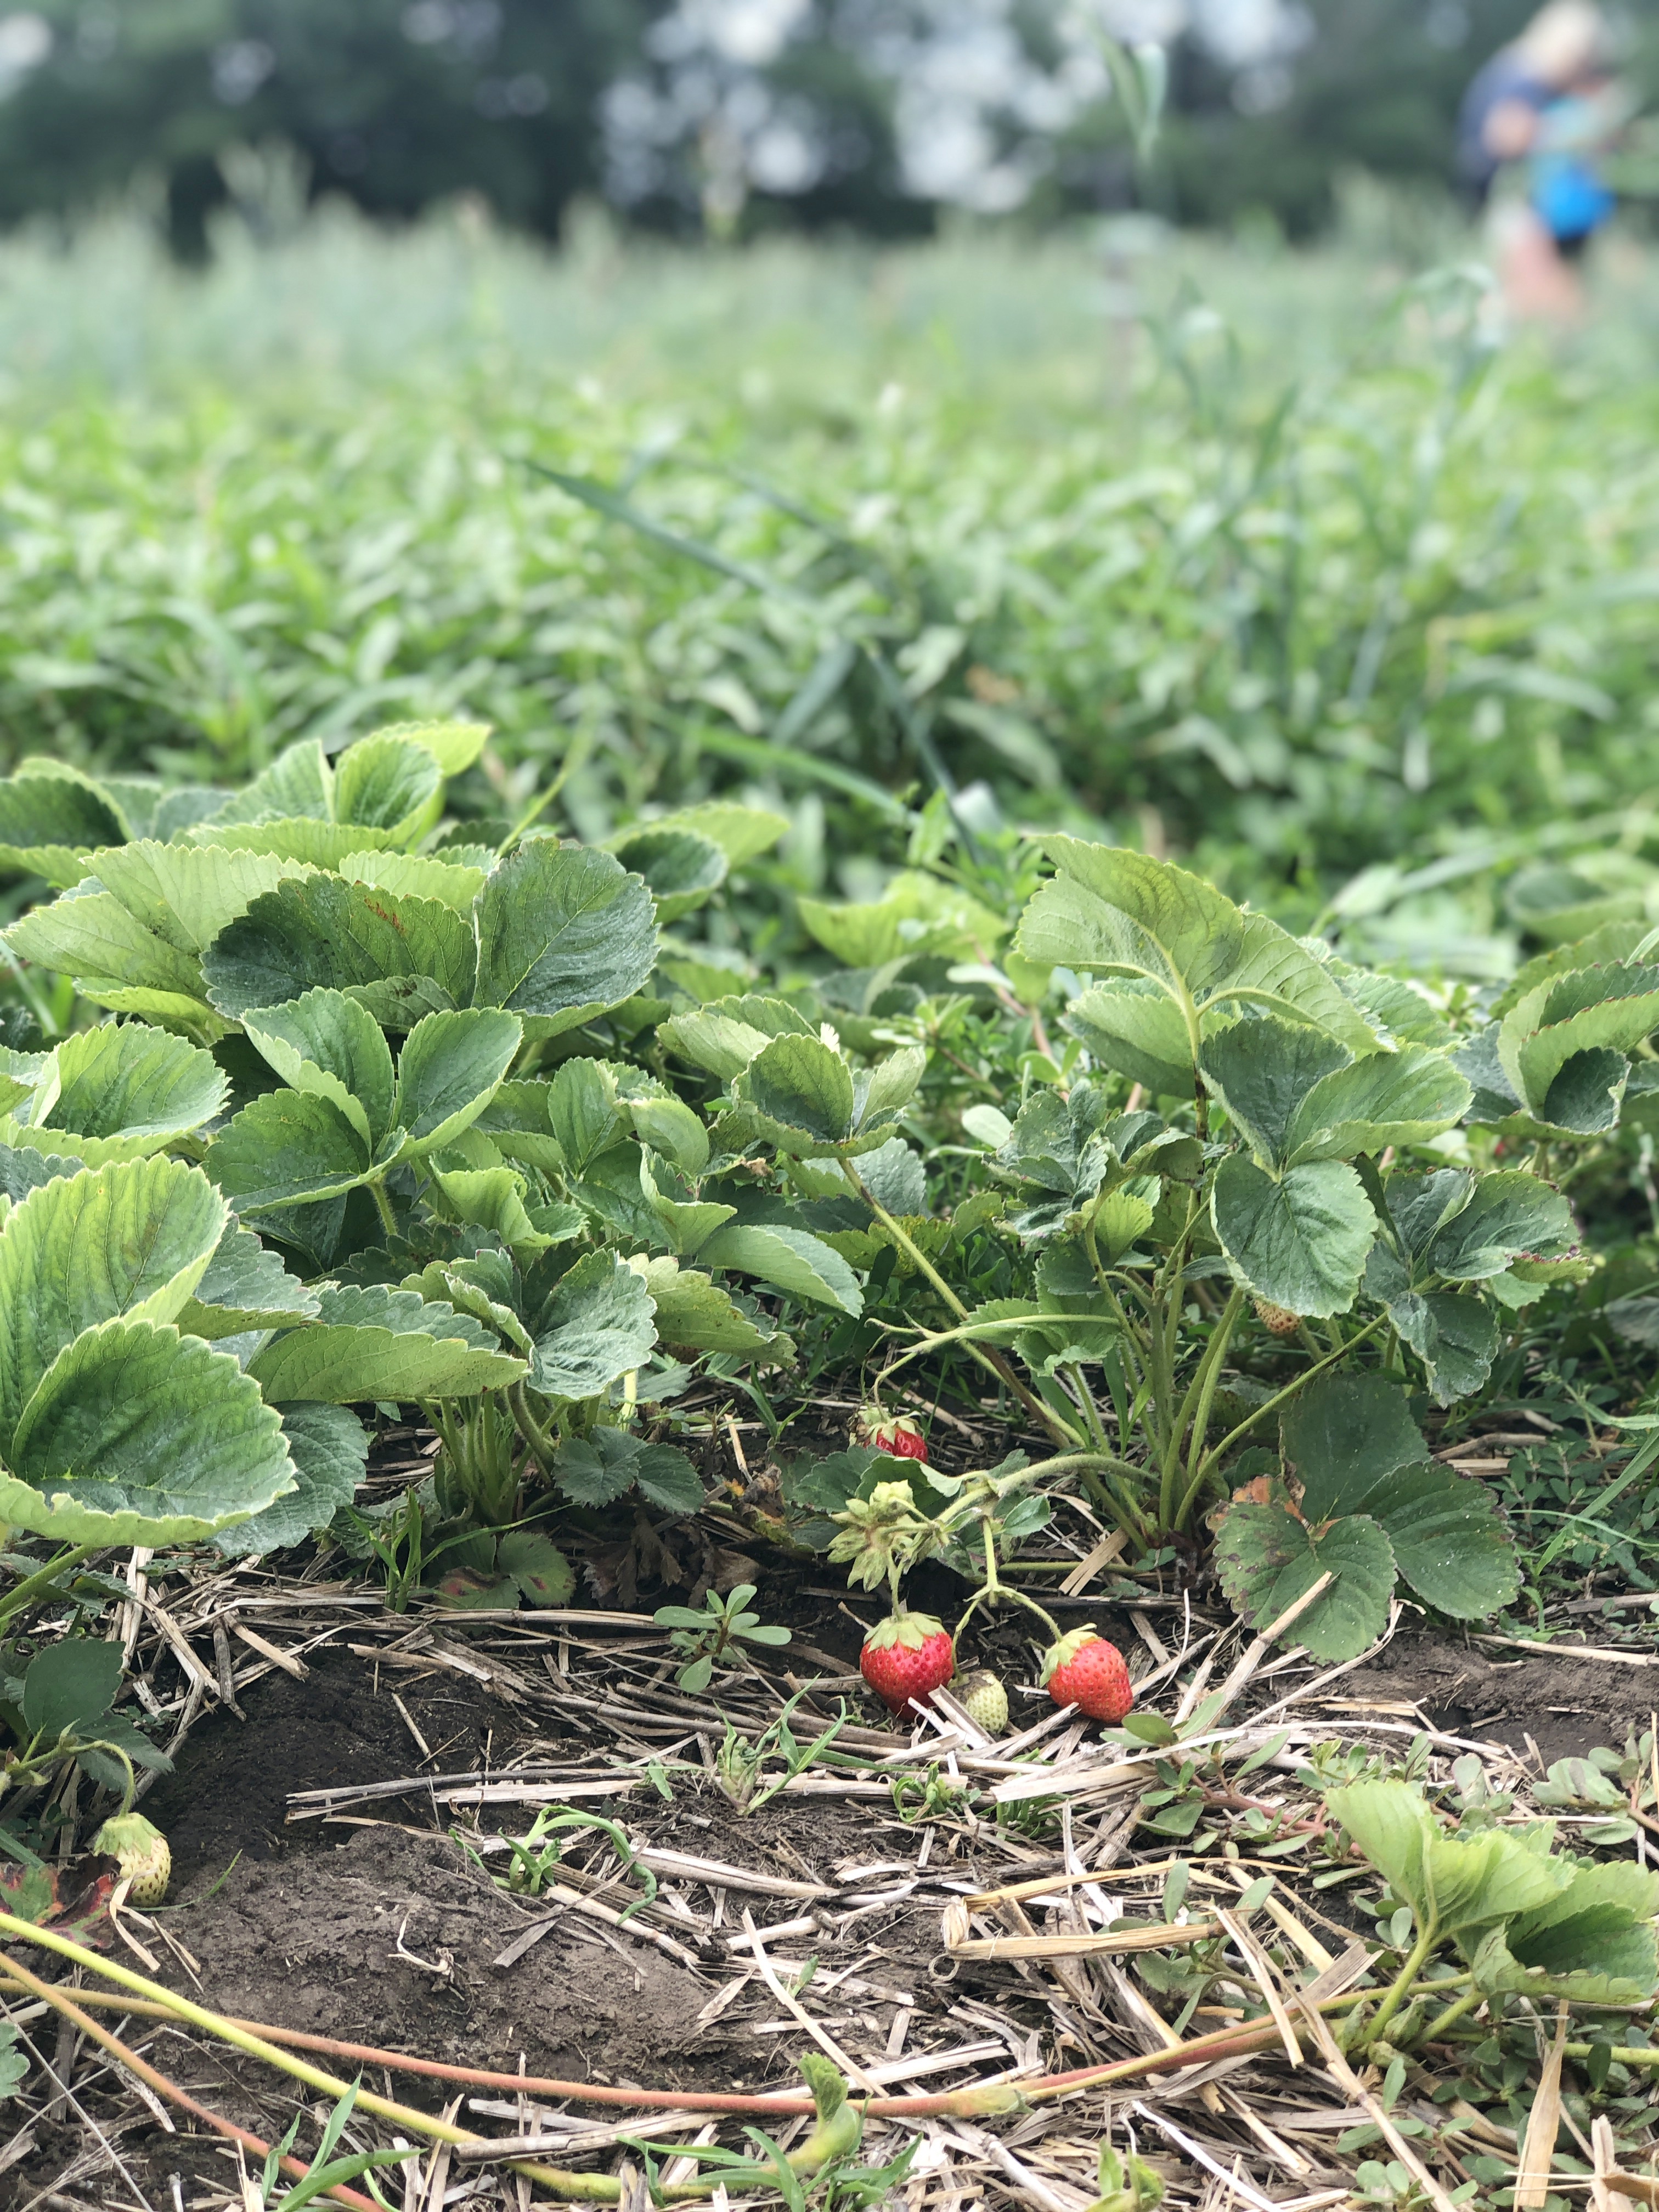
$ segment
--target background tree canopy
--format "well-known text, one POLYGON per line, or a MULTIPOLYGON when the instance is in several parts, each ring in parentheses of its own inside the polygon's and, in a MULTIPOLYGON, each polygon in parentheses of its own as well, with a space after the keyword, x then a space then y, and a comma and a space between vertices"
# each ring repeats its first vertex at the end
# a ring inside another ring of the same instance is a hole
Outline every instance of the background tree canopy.
MULTIPOLYGON (((1527 19, 1531 0, 1086 0, 1083 8, 1048 0, 48 0, 0 21, 0 222, 84 209, 146 178, 164 190, 172 241, 185 257, 204 252, 212 210, 230 194, 228 149, 280 142, 302 155, 312 195, 341 191, 375 214, 404 217, 460 191, 481 193, 504 222, 550 236, 574 198, 602 193, 636 222, 675 231, 842 224, 878 234, 927 229, 949 204, 1046 215, 1146 204, 1182 221, 1212 222, 1261 208, 1297 235, 1318 228, 1345 167, 1444 182, 1458 99, 1474 69, 1527 19), (1156 163, 1138 170, 1111 82, 1103 31, 1164 41, 1170 57, 1170 112, 1156 163)), ((1650 32, 1655 0, 1643 0, 1632 20, 1650 32)))

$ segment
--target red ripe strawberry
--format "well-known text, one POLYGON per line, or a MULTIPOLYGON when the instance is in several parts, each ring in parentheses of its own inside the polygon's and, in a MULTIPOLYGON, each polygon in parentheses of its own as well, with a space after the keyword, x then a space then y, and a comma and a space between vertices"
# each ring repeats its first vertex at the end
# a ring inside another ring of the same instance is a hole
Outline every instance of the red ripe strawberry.
POLYGON ((1075 1705, 1089 1717, 1114 1724, 1121 1721, 1134 1704, 1133 1692, 1123 1657, 1116 1647, 1086 1626, 1065 1634, 1046 1654, 1042 1678, 1053 1701, 1059 1706, 1075 1705))
POLYGON ((869 1631, 860 1653, 860 1672, 896 1716, 902 1712, 911 1699, 925 1699, 933 1690, 950 1681, 955 1670, 952 1639, 938 1620, 926 1614, 906 1613, 890 1617, 869 1631))
POLYGON ((917 1421, 908 1416, 889 1414, 875 1407, 866 1407, 859 1413, 856 1425, 861 1443, 895 1456, 914 1459, 926 1465, 929 1458, 927 1444, 917 1421))

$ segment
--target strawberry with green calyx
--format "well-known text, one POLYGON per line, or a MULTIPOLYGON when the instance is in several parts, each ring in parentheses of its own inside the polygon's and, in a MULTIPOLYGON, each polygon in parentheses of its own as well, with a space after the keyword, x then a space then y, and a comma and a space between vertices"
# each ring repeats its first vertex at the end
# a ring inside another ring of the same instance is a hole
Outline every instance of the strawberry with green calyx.
POLYGON ((1050 1647, 1045 1656, 1042 1678, 1053 1701, 1059 1706, 1074 1705, 1091 1718, 1115 1725, 1130 1710, 1135 1701, 1125 1661, 1117 1648, 1089 1627, 1072 1631, 1050 1647))
POLYGON ((933 1690, 950 1681, 954 1671, 954 1649, 951 1638, 938 1620, 927 1614, 898 1612, 874 1626, 866 1636, 860 1653, 860 1668, 866 1681, 883 1698, 895 1717, 904 1711, 912 1700, 925 1700, 933 1690))
POLYGON ((953 1685, 953 1694, 972 1721, 988 1736, 995 1741, 1006 1734, 1009 1717, 1007 1690, 997 1676, 988 1668, 971 1669, 953 1685))
POLYGON ((94 1850, 117 1857, 121 1877, 130 1880, 129 1899, 139 1907, 157 1905, 165 1898, 171 1871, 170 1849, 165 1836, 143 1814, 129 1811, 106 1819, 94 1840, 94 1850))
POLYGON ((919 1424, 909 1416, 889 1414, 878 1407, 869 1406, 859 1412, 855 1425, 859 1442, 893 1456, 914 1459, 925 1465, 929 1462, 928 1446, 919 1424))

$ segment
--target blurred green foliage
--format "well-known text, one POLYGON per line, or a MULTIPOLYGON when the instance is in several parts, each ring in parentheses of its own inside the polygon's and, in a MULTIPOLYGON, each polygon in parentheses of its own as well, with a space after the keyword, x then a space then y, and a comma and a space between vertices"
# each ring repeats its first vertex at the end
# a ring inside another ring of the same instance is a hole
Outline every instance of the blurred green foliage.
MULTIPOLYGON (((0 443, 0 713, 9 750, 236 777, 303 733, 333 738, 403 715, 482 714, 526 787, 580 740, 568 802, 589 836, 629 811, 746 786, 795 812, 802 879, 855 892, 904 857, 910 815, 942 774, 983 809, 1191 852, 1233 888, 1307 902, 1373 862, 1429 873, 1506 836, 1559 837, 1574 817, 1644 804, 1651 787, 1658 512, 1650 386, 1630 372, 1650 340, 1638 285, 1575 350, 1494 349, 1481 334, 1480 289, 1461 275, 1378 286, 1362 259, 1222 256, 1166 240, 1103 292, 1101 264, 1078 241, 1034 253, 975 242, 872 257, 788 248, 689 262, 592 237, 561 264, 464 223, 380 245, 343 219, 272 247, 235 234, 207 279, 186 278, 110 233, 64 258, 16 247, 3 263, 0 335, 14 382, 0 443), (636 523, 572 495, 546 469, 607 489, 636 523)), ((512 799, 475 778, 463 804, 489 813, 512 799)), ((1398 904, 1393 876, 1352 907, 1398 904)), ((1443 923, 1431 904, 1415 926, 1431 947, 1443 923)))

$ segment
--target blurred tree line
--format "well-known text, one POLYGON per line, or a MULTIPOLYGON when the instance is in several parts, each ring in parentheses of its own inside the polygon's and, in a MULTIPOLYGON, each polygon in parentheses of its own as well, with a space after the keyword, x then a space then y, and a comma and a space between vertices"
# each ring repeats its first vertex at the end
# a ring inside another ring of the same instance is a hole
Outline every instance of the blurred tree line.
MULTIPOLYGON (((1343 170, 1448 183, 1456 104, 1474 68, 1525 22, 1529 0, 45 0, 0 16, 0 222, 86 210, 147 179, 162 194, 174 250, 203 255, 215 211, 232 196, 237 148, 284 143, 303 158, 312 194, 342 192, 375 215, 404 217, 463 191, 483 196, 504 222, 552 236, 574 199, 602 194, 638 223, 672 231, 842 225, 878 234, 926 230, 949 204, 1042 216, 1141 205, 1184 222, 1229 222, 1257 209, 1301 236, 1327 219, 1343 170), (1139 163, 1113 89, 1106 32, 1168 43, 1170 100, 1154 159, 1139 163)), ((1659 0, 1641 0, 1638 26, 1651 30, 1659 0)))

